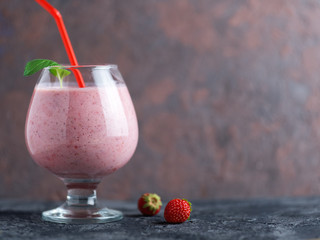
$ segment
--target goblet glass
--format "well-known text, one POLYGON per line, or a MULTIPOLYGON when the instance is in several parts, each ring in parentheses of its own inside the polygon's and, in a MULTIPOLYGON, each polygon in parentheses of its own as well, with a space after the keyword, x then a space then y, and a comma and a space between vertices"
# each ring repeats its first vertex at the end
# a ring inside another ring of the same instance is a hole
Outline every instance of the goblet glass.
POLYGON ((67 188, 67 199, 65 203, 56 209, 43 212, 42 216, 44 220, 61 223, 101 223, 119 220, 123 217, 122 212, 101 207, 97 204, 96 188, 103 177, 112 173, 125 165, 133 155, 138 141, 138 132, 137 119, 130 95, 123 79, 116 65, 92 65, 88 66, 62 66, 63 69, 70 71, 70 74, 62 79, 51 74, 53 67, 44 68, 34 89, 26 120, 25 131, 26 144, 29 152, 33 159, 37 164, 53 173, 63 180, 67 188), (85 88, 79 88, 76 79, 77 75, 82 77, 85 83, 85 88))

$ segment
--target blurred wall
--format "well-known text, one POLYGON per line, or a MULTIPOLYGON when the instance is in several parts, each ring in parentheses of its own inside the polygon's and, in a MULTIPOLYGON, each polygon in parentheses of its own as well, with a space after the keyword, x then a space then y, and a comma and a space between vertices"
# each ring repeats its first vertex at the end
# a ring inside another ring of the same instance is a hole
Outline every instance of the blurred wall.
MULTIPOLYGON (((182 197, 197 199, 311 195, 319 194, 320 157, 320 5, 318 0, 271 0, 267 1, 247 0, 78 0, 49 0, 62 13, 80 64, 111 63, 118 64, 130 90, 137 112, 140 130, 140 139, 135 155, 124 168, 105 178, 99 189, 100 197, 111 199, 134 199, 144 192, 158 192, 163 198, 182 197)), ((25 63, 33 58, 49 58, 65 64, 68 60, 53 19, 33 1, 10 0, 0 2, 0 198, 47 199, 56 200, 65 198, 65 190, 62 183, 53 175, 35 164, 27 152, 24 141, 24 122, 29 102, 37 76, 26 78, 22 76, 25 63)))

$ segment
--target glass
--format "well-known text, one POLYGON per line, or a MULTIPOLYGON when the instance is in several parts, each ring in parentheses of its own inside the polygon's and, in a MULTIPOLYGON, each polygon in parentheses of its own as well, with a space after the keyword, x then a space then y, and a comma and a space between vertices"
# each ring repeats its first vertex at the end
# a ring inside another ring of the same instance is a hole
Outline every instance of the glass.
POLYGON ((96 188, 103 177, 114 172, 126 164, 132 156, 136 148, 138 139, 138 129, 136 116, 129 92, 116 65, 103 65, 99 66, 80 66, 74 67, 66 66, 62 67, 71 73, 61 81, 50 72, 50 67, 43 69, 34 90, 26 120, 25 131, 26 144, 29 152, 35 162, 50 171, 63 180, 67 188, 67 199, 65 203, 56 209, 43 212, 42 216, 44 220, 61 223, 101 223, 120 220, 123 216, 121 212, 101 207, 97 204, 96 188), (79 89, 75 76, 76 72, 80 73, 84 80, 86 87, 79 89))

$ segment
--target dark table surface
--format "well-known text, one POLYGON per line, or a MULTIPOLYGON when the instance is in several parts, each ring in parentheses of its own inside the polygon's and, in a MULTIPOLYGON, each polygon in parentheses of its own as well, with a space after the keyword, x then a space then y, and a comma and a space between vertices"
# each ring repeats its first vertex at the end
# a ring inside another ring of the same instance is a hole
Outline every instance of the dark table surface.
POLYGON ((306 198, 266 199, 245 200, 193 201, 193 210, 191 220, 181 224, 167 224, 163 217, 163 210, 155 217, 143 217, 139 213, 134 202, 105 202, 109 207, 123 211, 125 218, 121 221, 104 224, 76 225, 58 224, 41 221, 41 211, 55 207, 59 203, 31 202, 12 200, 0 200, 0 239, 57 239, 61 240, 66 239, 147 239, 315 239, 320 237, 320 197, 306 198))

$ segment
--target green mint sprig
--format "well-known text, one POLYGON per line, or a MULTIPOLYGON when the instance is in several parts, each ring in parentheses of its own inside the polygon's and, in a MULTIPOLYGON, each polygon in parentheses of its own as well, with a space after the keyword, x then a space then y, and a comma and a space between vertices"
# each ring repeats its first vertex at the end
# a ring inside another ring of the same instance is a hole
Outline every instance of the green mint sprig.
POLYGON ((26 64, 24 72, 24 76, 29 76, 41 70, 46 67, 58 66, 50 69, 50 73, 57 77, 59 80, 61 88, 63 85, 63 78, 69 75, 70 73, 71 72, 65 69, 59 67, 61 66, 61 65, 51 60, 43 59, 35 59, 30 61, 26 64))
POLYGON ((69 75, 70 73, 70 71, 57 67, 53 67, 55 68, 50 68, 50 73, 57 77, 58 77, 60 83, 60 87, 63 87, 63 78, 69 75))

